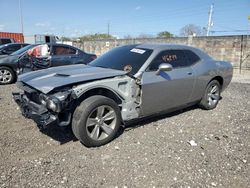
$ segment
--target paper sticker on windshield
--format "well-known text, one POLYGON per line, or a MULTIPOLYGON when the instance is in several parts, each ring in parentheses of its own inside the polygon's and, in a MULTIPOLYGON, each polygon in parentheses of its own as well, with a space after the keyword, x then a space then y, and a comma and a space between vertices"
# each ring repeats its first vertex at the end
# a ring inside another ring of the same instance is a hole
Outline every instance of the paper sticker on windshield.
POLYGON ((143 54, 145 53, 145 50, 134 48, 129 51, 136 53, 143 54))

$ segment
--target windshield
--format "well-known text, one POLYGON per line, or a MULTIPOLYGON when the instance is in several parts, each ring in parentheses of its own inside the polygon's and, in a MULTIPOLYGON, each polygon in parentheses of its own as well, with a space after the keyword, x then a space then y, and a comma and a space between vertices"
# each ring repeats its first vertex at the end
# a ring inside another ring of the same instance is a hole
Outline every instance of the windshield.
POLYGON ((95 60, 90 63, 89 64, 89 65, 99 67, 109 68, 113 69, 126 71, 131 73, 132 75, 136 74, 141 67, 149 57, 151 54, 153 50, 139 48, 135 47, 138 45, 129 45, 127 46, 119 47, 112 50, 101 56, 95 60))
POLYGON ((33 47, 37 45, 29 45, 27 46, 26 46, 12 53, 11 55, 21 55, 22 54, 33 47))

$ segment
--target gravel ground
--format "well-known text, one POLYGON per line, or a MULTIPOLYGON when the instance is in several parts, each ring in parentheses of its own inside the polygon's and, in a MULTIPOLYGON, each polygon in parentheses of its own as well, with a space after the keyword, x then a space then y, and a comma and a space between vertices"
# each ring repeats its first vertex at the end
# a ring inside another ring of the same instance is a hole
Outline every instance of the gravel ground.
POLYGON ((0 144, 1 148, 0 159, 0 187, 123 187, 241 187, 250 187, 250 99, 250 84, 242 83, 232 83, 222 95, 222 99, 216 109, 207 111, 194 107, 166 115, 134 123, 121 132, 120 136, 107 145, 97 148, 87 148, 75 140, 70 130, 63 130, 56 127, 51 127, 45 132, 40 132, 32 121, 22 117, 17 106, 11 98, 11 92, 16 91, 16 85, 0 86, 0 107, 1 111, 0 118, 0 144))

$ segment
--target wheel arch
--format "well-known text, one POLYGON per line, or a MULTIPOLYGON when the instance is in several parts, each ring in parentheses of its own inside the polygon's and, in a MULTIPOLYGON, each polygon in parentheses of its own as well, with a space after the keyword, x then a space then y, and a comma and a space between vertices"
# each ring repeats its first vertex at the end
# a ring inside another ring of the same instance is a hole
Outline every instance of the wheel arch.
POLYGON ((78 101, 79 103, 88 98, 95 95, 101 95, 109 98, 115 101, 117 104, 118 105, 122 104, 122 102, 124 99, 114 91, 110 88, 106 87, 101 86, 103 87, 99 87, 91 88, 82 93, 80 97, 79 96, 78 101))
POLYGON ((211 81, 216 80, 218 81, 221 87, 223 86, 224 82, 224 80, 222 76, 216 76, 212 78, 208 83, 208 85, 211 81))
POLYGON ((222 76, 216 75, 218 76, 215 76, 211 77, 210 81, 208 78, 209 81, 207 81, 204 83, 204 87, 202 91, 203 91, 201 94, 201 99, 202 97, 203 96, 205 92, 207 87, 208 87, 209 83, 213 81, 213 80, 217 80, 219 83, 221 87, 221 90, 223 88, 224 80, 222 76))
POLYGON ((6 67, 10 69, 15 73, 16 73, 15 67, 14 69, 13 67, 9 65, 1 64, 0 67, 6 67))

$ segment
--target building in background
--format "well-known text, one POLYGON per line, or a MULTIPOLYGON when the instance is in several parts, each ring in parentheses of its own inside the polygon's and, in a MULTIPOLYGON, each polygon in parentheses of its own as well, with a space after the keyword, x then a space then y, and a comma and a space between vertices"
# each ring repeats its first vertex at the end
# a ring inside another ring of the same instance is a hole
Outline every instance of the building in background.
POLYGON ((0 38, 9 38, 14 40, 14 42, 19 43, 24 43, 24 37, 22 33, 18 33, 6 32, 0 32, 0 38))
POLYGON ((56 43, 58 39, 58 37, 54 35, 49 35, 35 34, 37 35, 24 36, 24 39, 25 43, 34 44, 49 43, 56 43))

